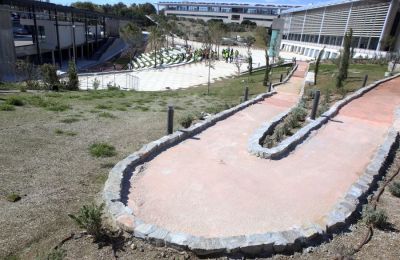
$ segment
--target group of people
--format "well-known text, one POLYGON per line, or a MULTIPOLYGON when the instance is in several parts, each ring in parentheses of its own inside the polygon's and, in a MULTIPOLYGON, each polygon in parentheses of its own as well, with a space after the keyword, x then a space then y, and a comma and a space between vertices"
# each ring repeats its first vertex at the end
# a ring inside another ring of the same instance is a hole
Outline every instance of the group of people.
POLYGON ((228 64, 228 62, 232 63, 235 57, 236 60, 239 56, 239 51, 237 50, 234 51, 233 48, 229 48, 229 46, 227 49, 223 49, 222 52, 222 56, 225 60, 228 64))

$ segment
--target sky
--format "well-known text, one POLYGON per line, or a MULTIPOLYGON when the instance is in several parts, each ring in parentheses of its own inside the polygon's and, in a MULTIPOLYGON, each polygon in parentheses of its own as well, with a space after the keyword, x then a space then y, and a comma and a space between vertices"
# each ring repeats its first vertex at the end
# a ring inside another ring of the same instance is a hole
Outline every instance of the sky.
MULTIPOLYGON (((254 3, 265 4, 269 3, 276 4, 301 5, 315 4, 319 3, 330 2, 333 0, 239 0, 241 1, 235 0, 220 0, 222 1, 214 0, 196 0, 199 2, 218 2, 241 3, 254 3)), ((142 3, 149 2, 154 4, 160 1, 154 0, 147 0, 149 1, 143 0, 91 0, 91 2, 98 4, 114 4, 119 2, 123 2, 127 5, 134 3, 139 4, 137 3, 142 3)), ((65 5, 69 5, 74 2, 79 1, 77 0, 50 0, 50 2, 65 5)), ((189 0, 169 0, 172 1, 191 1, 189 0)), ((88 1, 86 0, 79 0, 81 1, 88 1)), ((168 1, 166 0, 159 0, 162 1, 168 1)))

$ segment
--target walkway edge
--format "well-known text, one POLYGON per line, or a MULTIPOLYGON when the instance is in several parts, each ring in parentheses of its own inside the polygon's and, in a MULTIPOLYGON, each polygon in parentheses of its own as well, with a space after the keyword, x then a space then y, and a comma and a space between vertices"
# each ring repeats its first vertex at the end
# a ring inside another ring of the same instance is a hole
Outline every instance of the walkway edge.
MULTIPOLYGON (((222 120, 249 106, 261 101, 277 93, 274 89, 273 91, 261 94, 254 98, 229 109, 212 116, 207 119, 192 126, 184 130, 177 131, 170 135, 164 136, 157 140, 143 146, 139 151, 132 154, 116 164, 111 170, 103 188, 102 196, 105 203, 106 209, 110 216, 112 224, 116 224, 126 231, 133 232, 135 223, 134 214, 132 210, 126 206, 127 200, 127 195, 129 191, 129 183, 133 173, 136 168, 168 148, 178 144, 183 141, 201 132, 222 120)), ((285 83, 292 75, 299 65, 295 65, 292 70, 282 82, 273 84, 273 87, 285 83)))
POLYGON ((276 126, 286 117, 292 108, 280 114, 268 122, 267 122, 255 131, 249 139, 248 146, 248 152, 261 158, 268 159, 279 159, 285 156, 292 151, 309 136, 311 132, 318 129, 332 118, 337 115, 337 114, 341 108, 353 100, 362 96, 379 85, 385 82, 400 76, 400 74, 396 74, 396 75, 377 81, 365 87, 361 88, 352 94, 334 104, 331 108, 316 119, 301 128, 293 135, 285 139, 276 146, 272 148, 266 148, 261 145, 261 143, 265 136, 272 132, 276 126))
POLYGON ((134 236, 148 241, 158 246, 168 246, 180 249, 187 249, 192 251, 199 255, 207 255, 241 253, 248 255, 270 255, 278 253, 292 253, 299 250, 304 247, 320 243, 326 239, 326 235, 338 232, 351 223, 359 212, 360 208, 366 200, 369 193, 373 190, 376 185, 378 180, 383 176, 393 160, 396 150, 399 146, 399 141, 400 109, 396 109, 396 121, 389 130, 384 142, 375 153, 374 157, 358 180, 351 186, 344 196, 324 218, 322 225, 312 223, 299 227, 294 227, 285 231, 227 237, 220 237, 206 238, 178 232, 172 232, 151 224, 148 224, 134 217, 132 211, 123 207, 118 209, 119 202, 113 201, 118 204, 110 209, 115 216, 120 226, 127 231, 132 232, 134 236))

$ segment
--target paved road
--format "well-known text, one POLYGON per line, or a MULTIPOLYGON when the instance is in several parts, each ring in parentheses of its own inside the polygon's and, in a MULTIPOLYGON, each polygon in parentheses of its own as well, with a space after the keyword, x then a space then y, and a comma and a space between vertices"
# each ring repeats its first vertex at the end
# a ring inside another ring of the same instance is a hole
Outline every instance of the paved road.
POLYGON ((288 156, 276 161, 257 158, 247 153, 247 141, 255 129, 265 122, 293 105, 298 97, 296 93, 304 79, 305 64, 301 64, 300 69, 290 81, 279 89, 279 93, 228 118, 194 137, 164 152, 148 163, 140 176, 133 177, 128 204, 139 218, 148 223, 155 224, 168 230, 206 237, 239 235, 283 230, 309 223, 319 223, 324 215, 329 212, 363 171, 379 146, 383 141, 388 129, 392 125, 394 109, 400 105, 400 78, 383 84, 343 108, 337 116, 288 156))

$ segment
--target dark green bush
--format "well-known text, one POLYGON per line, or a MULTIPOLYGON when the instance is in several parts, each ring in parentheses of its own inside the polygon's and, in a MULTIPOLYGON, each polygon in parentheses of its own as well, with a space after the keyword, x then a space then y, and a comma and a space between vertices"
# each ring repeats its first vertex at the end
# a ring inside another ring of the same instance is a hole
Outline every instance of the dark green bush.
POLYGON ((193 115, 189 115, 191 114, 187 115, 186 115, 179 119, 179 122, 182 127, 186 128, 190 127, 194 119, 193 115))
POLYGON ((381 228, 385 227, 387 225, 387 221, 388 217, 385 211, 384 210, 376 209, 371 208, 373 207, 367 206, 363 208, 363 216, 364 220, 367 225, 373 225, 374 227, 381 228))
POLYGON ((15 107, 11 105, 7 104, 1 104, 0 107, 0 111, 14 111, 15 109, 15 107))
POLYGON ((81 208, 80 209, 77 215, 69 214, 68 215, 79 227, 84 229, 88 232, 87 233, 93 236, 95 241, 99 240, 102 236, 103 235, 102 228, 102 216, 104 207, 104 203, 99 206, 93 204, 89 205, 85 205, 81 208))
POLYGON ((16 202, 20 200, 21 198, 21 196, 19 194, 15 193, 11 193, 6 196, 7 201, 12 202, 16 202))
POLYGON ((393 196, 398 197, 400 197, 400 182, 398 181, 393 182, 390 186, 389 184, 389 190, 393 196))
POLYGON ((117 155, 115 147, 105 143, 93 143, 89 148, 90 154, 95 157, 111 157, 117 155))
POLYGON ((7 98, 6 103, 10 105, 17 106, 23 106, 25 104, 22 98, 17 96, 11 96, 7 98))

